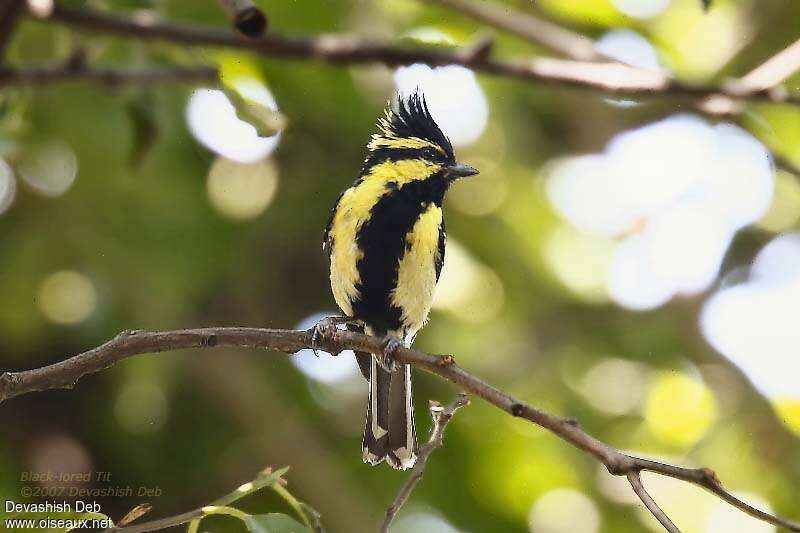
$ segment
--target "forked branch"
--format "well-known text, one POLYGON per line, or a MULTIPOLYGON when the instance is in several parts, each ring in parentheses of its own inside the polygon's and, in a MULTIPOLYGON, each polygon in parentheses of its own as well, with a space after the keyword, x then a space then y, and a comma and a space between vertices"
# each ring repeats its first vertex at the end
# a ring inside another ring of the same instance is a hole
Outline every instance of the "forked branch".
POLYGON ((381 527, 381 533, 388 533, 390 526, 396 515, 409 498, 412 492, 424 475, 428 459, 435 449, 442 447, 444 434, 446 427, 458 409, 469 404, 468 396, 462 392, 446 407, 435 401, 431 401, 429 408, 433 423, 430 437, 427 443, 419 449, 417 461, 412 469, 409 477, 402 486, 392 503, 386 510, 385 517, 381 527))
MULTIPOLYGON (((71 388, 83 376, 102 370, 126 358, 139 354, 194 348, 210 348, 218 346, 233 346, 259 348, 291 353, 307 348, 319 348, 335 354, 347 349, 378 354, 384 353, 385 339, 341 330, 326 321, 309 330, 290 330, 230 327, 218 327, 158 332, 126 331, 99 347, 45 367, 21 372, 7 372, 0 374, 0 402, 30 392, 61 388, 71 388)), ((725 489, 713 471, 707 468, 686 468, 626 454, 600 441, 583 430, 575 420, 552 414, 524 402, 500 390, 458 366, 452 356, 436 356, 401 346, 392 353, 397 361, 413 365, 453 383, 465 391, 484 400, 502 411, 540 426, 601 462, 611 474, 621 476, 647 471, 684 481, 702 487, 736 508, 760 520, 800 533, 800 524, 759 510, 741 500, 725 489)))
POLYGON ((642 483, 640 473, 636 471, 632 471, 627 473, 627 478, 632 488, 636 494, 650 512, 669 533, 681 533, 677 527, 658 505, 646 490, 642 483))

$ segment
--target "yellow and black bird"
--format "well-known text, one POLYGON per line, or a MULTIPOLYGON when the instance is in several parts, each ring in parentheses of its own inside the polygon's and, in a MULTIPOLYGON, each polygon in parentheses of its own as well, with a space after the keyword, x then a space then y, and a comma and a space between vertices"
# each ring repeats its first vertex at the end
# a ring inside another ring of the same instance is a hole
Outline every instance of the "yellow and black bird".
MULTIPOLYGON (((444 260, 446 235, 442 209, 443 198, 451 183, 462 177, 478 174, 473 167, 456 163, 452 145, 432 117, 423 96, 417 91, 407 97, 398 96, 396 109, 389 105, 378 125, 381 132, 373 135, 367 146, 368 152, 357 181, 337 199, 325 233, 323 246, 329 255, 331 288, 335 299, 344 314, 363 325, 363 333, 379 336, 387 336, 408 346, 426 322, 444 260)), ((369 382, 369 399, 362 445, 364 461, 374 465, 386 460, 393 468, 406 469, 415 464, 417 453, 412 397, 410 366, 357 352, 358 365, 369 382)))

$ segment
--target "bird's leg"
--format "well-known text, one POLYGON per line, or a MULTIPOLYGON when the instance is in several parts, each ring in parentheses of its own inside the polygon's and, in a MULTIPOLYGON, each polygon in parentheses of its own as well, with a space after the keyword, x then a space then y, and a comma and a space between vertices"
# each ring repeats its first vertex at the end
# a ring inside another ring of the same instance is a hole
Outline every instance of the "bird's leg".
POLYGON ((397 369, 398 365, 395 359, 395 354, 396 350, 404 346, 403 341, 396 337, 388 335, 383 343, 381 354, 375 354, 376 361, 383 369, 389 372, 392 372, 397 369))
POLYGON ((331 331, 337 329, 337 326, 343 324, 358 324, 358 321, 350 317, 342 316, 331 316, 320 319, 312 328, 311 346, 314 354, 319 357, 318 351, 322 350, 321 343, 331 331))

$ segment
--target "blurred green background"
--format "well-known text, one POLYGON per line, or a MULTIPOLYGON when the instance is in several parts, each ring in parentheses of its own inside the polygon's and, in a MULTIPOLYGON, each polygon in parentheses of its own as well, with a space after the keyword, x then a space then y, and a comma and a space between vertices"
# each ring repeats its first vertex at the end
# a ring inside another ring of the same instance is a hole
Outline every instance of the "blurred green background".
MULTIPOLYGON (((335 312, 320 240, 331 205, 359 171, 369 136, 398 78, 384 66, 347 67, 259 58, 250 54, 80 34, 64 27, 23 18, 5 56, 15 66, 60 61, 81 47, 92 64, 112 67, 214 63, 233 79, 257 84, 257 96, 268 90, 288 123, 265 157, 245 163, 222 159, 190 131, 186 108, 196 86, 109 89, 77 82, 35 88, 0 87, 0 152, 9 189, 0 219, 0 366, 4 371, 34 368, 80 353, 127 329, 159 330, 210 325, 308 327, 313 317, 335 312)), ((737 494, 785 516, 800 518, 800 394, 771 396, 706 343, 697 319, 714 287, 678 296, 642 312, 613 303, 603 279, 613 239, 580 236, 547 197, 548 168, 564 155, 601 152, 615 134, 688 110, 657 98, 637 106, 621 105, 597 94, 478 75, 475 87, 489 114, 473 139, 457 145, 458 158, 481 169, 481 176, 457 184, 447 200, 448 264, 432 319, 414 344, 423 351, 454 354, 461 365, 502 389, 549 411, 578 418, 589 432, 616 447, 688 465, 710 465, 737 494)), ((196 508, 251 479, 265 466, 287 466, 291 492, 319 510, 330 532, 373 532, 407 474, 361 464, 360 445, 366 387, 349 360, 316 362, 305 354, 300 372, 287 356, 250 350, 217 349, 138 356, 80 381, 74 390, 42 392, 15 398, 0 405, 0 497, 20 500, 21 471, 111 471, 113 485, 159 487, 164 495, 100 498, 104 513, 117 518, 144 500, 155 505, 149 519, 196 508)), ((399 516, 395 532, 632 532, 658 529, 622 480, 611 477, 594 461, 549 434, 474 400, 450 424, 444 447, 432 456, 425 477, 399 516)), ((663 66, 689 82, 714 83, 745 72, 796 39, 800 2, 717 0, 706 15, 697 0, 649 2, 540 0, 535 6, 522 0, 508 4, 560 22, 594 38, 625 27, 648 39, 663 66), (645 3, 653 12, 635 13, 645 3)), ((465 43, 485 28, 456 13, 418 0, 262 2, 274 32, 304 35, 339 32, 410 43, 425 36, 465 43)), ((775 531, 684 483, 644 476, 654 497, 685 532, 775 531)), ((794 177, 778 171, 775 193, 760 220, 738 232, 727 250, 720 276, 748 263, 776 234, 798 229, 800 190, 794 177)), ((784 157, 800 162, 798 107, 749 105, 743 117, 752 134, 784 157)), ((216 1, 94 1, 86 4, 123 13, 145 9, 171 21, 228 27, 216 1)), ((450 401, 456 390, 435 377, 415 372, 419 438, 428 434, 427 400, 450 401)), ((494 54, 501 58, 543 54, 529 43, 498 33, 494 54)), ((247 497, 241 507, 259 513, 282 508, 273 495, 247 497)), ((221 519, 203 528, 236 530, 237 522, 221 519)))

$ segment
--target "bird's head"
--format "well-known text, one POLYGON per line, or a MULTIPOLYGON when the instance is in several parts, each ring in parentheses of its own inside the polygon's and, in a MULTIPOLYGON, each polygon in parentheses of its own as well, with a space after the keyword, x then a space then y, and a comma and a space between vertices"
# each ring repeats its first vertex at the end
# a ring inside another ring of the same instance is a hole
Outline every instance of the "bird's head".
POLYGON ((368 145, 369 154, 365 163, 365 168, 373 167, 382 163, 394 164, 396 172, 403 172, 402 168, 407 168, 410 175, 406 179, 426 179, 434 176, 442 179, 449 183, 463 177, 478 174, 478 170, 468 165, 457 163, 451 142, 441 130, 431 115, 423 96, 417 91, 406 97, 398 96, 396 109, 388 105, 384 117, 378 123, 380 132, 373 135, 368 145))

